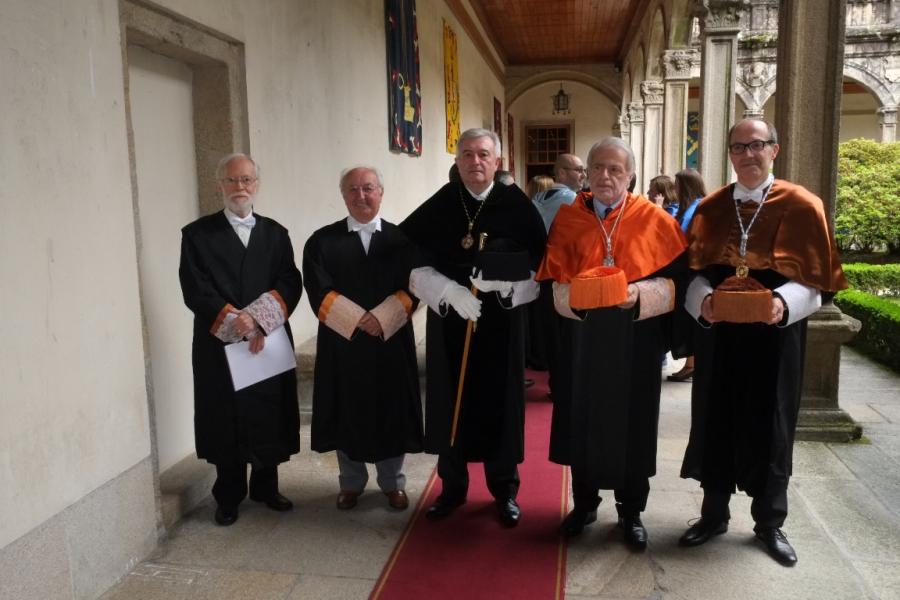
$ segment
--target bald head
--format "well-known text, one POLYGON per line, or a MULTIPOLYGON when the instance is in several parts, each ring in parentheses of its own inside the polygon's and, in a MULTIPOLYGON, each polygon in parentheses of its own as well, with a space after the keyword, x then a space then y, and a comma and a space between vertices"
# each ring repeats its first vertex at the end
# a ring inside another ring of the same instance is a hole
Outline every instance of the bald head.
POLYGON ((585 170, 581 159, 573 154, 566 153, 558 155, 554 167, 554 175, 557 183, 564 185, 577 192, 581 190, 585 179, 585 170))

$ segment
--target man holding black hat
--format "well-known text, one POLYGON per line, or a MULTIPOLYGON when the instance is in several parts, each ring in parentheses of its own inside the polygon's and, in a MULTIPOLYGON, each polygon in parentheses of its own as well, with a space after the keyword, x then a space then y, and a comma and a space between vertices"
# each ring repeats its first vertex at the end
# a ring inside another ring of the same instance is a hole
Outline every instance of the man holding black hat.
POLYGON ((400 224, 402 231, 421 248, 428 265, 412 271, 409 289, 430 308, 427 317, 426 452, 439 454, 438 473, 442 480, 442 492, 425 516, 440 520, 466 501, 468 486, 467 462, 483 462, 488 486, 495 499, 501 523, 515 527, 521 515, 516 499, 519 484, 517 465, 524 459, 524 304, 537 298, 538 287, 531 277, 542 256, 546 234, 540 217, 520 188, 492 181, 500 161, 500 140, 495 133, 482 129, 469 129, 459 137, 456 162, 462 181, 447 183, 400 224), (486 260, 474 273, 482 234, 487 235, 486 260), (494 263, 488 256, 493 250, 506 256, 494 263))

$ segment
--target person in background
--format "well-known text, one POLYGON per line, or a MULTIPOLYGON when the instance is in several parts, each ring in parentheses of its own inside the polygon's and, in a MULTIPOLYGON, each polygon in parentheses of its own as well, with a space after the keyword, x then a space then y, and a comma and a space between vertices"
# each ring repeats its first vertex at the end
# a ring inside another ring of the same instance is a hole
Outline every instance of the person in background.
POLYGON ((647 197, 656 204, 674 216, 677 211, 678 205, 675 187, 675 183, 672 178, 666 175, 660 175, 652 178, 648 186, 647 197))
POLYGON ((502 170, 496 170, 494 177, 495 182, 503 183, 503 184, 508 186, 515 185, 515 180, 514 176, 510 171, 502 170))
MULTIPOLYGON (((701 176, 695 169, 685 169, 678 172, 675 177, 677 202, 677 211, 674 215, 679 222, 683 231, 687 232, 696 207, 706 195, 706 188, 701 176)), ((679 382, 687 381, 692 379, 695 365, 693 355, 688 355, 683 366, 678 372, 667 375, 667 380, 679 382)))
POLYGON ((552 177, 545 175, 537 175, 530 180, 527 185, 525 190, 524 190, 529 199, 533 199, 538 193, 543 192, 551 188, 554 182, 552 177))

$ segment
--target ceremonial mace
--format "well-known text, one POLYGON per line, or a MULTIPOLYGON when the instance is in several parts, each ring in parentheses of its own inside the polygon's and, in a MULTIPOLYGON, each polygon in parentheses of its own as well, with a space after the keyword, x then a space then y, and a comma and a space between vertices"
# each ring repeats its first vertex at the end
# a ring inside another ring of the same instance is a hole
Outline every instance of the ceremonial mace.
MULTIPOLYGON (((455 443, 462 397, 463 393, 465 376, 471 339, 475 326, 475 322, 468 319, 466 330, 456 399, 452 422, 450 441, 450 446, 453 447, 455 443)), ((479 233, 478 251, 483 250, 488 234, 486 233, 479 233)), ((477 297, 478 293, 477 287, 473 284, 471 288, 471 293, 477 297)))

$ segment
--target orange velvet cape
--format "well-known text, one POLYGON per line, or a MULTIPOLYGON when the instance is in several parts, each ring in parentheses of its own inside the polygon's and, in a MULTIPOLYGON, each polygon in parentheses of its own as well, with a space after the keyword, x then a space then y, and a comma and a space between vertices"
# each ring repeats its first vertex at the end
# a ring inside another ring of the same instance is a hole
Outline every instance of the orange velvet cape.
MULTIPOLYGON (((609 234, 619 212, 625 208, 613 238, 613 254, 616 266, 623 270, 629 283, 645 278, 669 264, 685 250, 687 244, 678 222, 662 209, 644 197, 628 193, 626 201, 620 204, 603 222, 609 234)), ((538 281, 551 279, 560 283, 570 283, 571 279, 587 269, 602 265, 606 252, 605 238, 591 203, 592 195, 588 192, 581 192, 571 205, 562 205, 552 224, 544 257, 536 277, 538 281)))
MULTIPOLYGON (((828 225, 821 200, 803 187, 777 178, 749 233, 745 260, 750 269, 759 270, 771 269, 790 279, 823 291, 834 292, 848 287, 838 258, 835 240, 828 225)), ((710 265, 725 265, 738 266, 740 262, 739 249, 741 233, 737 220, 730 184, 708 196, 698 205, 689 230, 689 258, 691 268, 700 270, 710 265)), ((740 208, 745 228, 749 224, 757 205, 740 208)))

